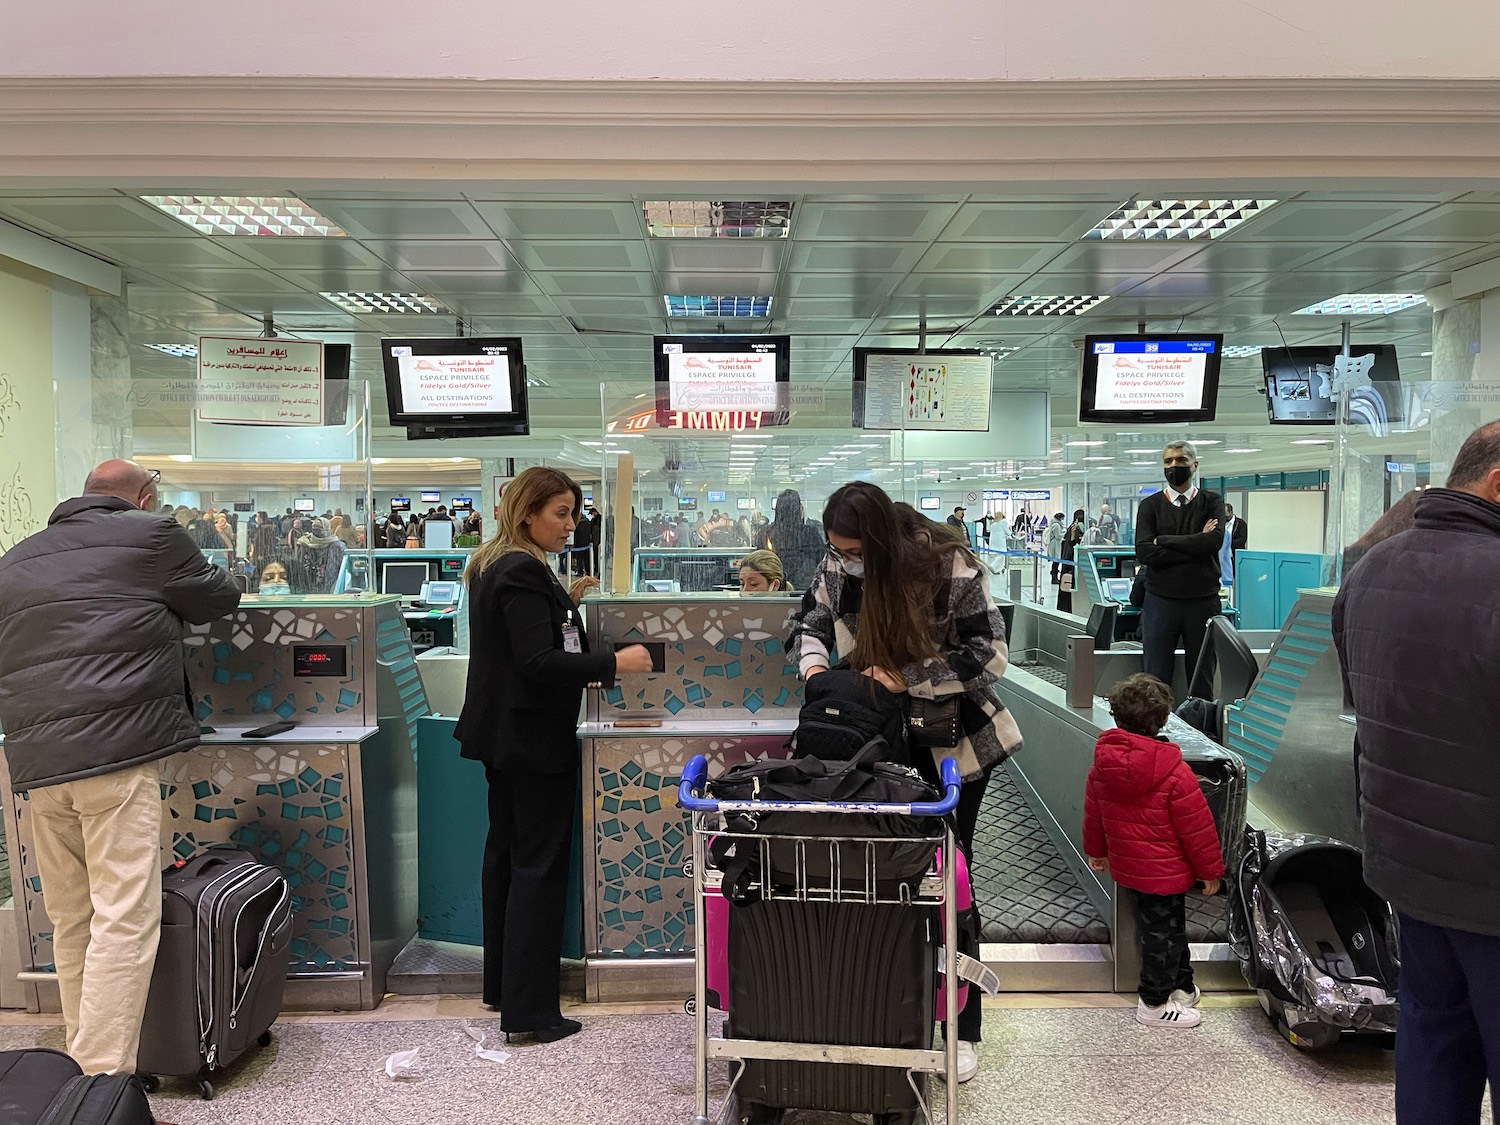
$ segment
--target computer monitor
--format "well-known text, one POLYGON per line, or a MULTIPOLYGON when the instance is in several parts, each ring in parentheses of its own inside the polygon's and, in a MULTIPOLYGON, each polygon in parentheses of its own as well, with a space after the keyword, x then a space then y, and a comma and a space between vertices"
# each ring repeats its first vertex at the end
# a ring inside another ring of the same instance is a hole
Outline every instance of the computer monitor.
POLYGON ((438 581, 424 583, 421 599, 427 606, 449 606, 458 604, 461 584, 453 581, 438 581))
POLYGON ((384 561, 381 566, 380 577, 380 593, 385 594, 397 594, 408 600, 414 600, 421 594, 423 586, 429 579, 429 564, 425 561, 384 561))
POLYGON ((1134 580, 1130 578, 1110 578, 1103 581, 1105 596, 1111 601, 1123 604, 1129 604, 1130 596, 1134 580))

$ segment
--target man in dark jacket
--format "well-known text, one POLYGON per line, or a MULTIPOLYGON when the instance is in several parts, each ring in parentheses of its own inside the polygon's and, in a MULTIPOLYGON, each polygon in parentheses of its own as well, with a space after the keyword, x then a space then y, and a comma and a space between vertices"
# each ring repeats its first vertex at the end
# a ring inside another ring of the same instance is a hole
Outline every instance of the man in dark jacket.
POLYGON ((158 475, 130 461, 108 461, 91 472, 82 495, 58 505, 44 529, 0 555, 0 725, 13 788, 28 792, 35 853, 50 920, 69 1052, 86 1073, 132 1073, 161 925, 161 810, 158 759, 198 745, 200 728, 187 703, 182 645, 183 623, 207 623, 236 609, 241 594, 226 572, 208 562, 185 530, 154 510, 158 475))
POLYGON ((1222 541, 1223 502, 1219 494, 1193 486, 1200 462, 1193 446, 1186 442, 1172 442, 1163 450, 1163 471, 1168 487, 1145 498, 1138 506, 1135 535, 1137 561, 1149 568, 1141 622, 1144 671, 1171 686, 1174 680, 1175 652, 1180 639, 1184 649, 1186 674, 1191 677, 1199 655, 1209 619, 1223 611, 1219 594, 1221 576, 1218 557, 1222 541))
POLYGON ((1500 422, 1493 421, 1467 438, 1455 459, 1445 488, 1429 488, 1416 503, 1414 526, 1374 546, 1347 575, 1333 609, 1333 633, 1357 722, 1356 755, 1367 882, 1399 912, 1401 925, 1400 1032, 1396 1057, 1396 1111, 1401 1125, 1477 1125, 1486 1079, 1495 1084, 1500 1050, 1500 759, 1495 748, 1500 712, 1495 676, 1500 660, 1500 422))

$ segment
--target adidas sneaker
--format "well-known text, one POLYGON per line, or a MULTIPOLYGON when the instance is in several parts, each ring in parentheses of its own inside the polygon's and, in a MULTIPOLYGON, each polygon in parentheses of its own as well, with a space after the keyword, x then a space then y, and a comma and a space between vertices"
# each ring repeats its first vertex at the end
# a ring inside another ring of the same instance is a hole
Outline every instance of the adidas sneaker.
POLYGON ((1201 1023, 1201 1013, 1174 1000, 1170 1000, 1159 1007, 1150 1007, 1142 1001, 1138 1001, 1136 1020, 1146 1026, 1166 1028, 1195 1028, 1201 1023))
POLYGON ((1201 991, 1195 986, 1190 993, 1182 989, 1173 990, 1168 1000, 1179 1004, 1186 1008, 1197 1008, 1201 998, 1201 991))

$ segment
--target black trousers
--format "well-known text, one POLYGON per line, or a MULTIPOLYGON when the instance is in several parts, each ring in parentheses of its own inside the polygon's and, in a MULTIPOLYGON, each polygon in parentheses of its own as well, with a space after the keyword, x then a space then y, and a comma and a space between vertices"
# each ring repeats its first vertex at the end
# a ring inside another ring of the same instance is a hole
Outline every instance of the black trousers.
POLYGON ((560 1021, 560 966, 570 858, 577 801, 578 772, 528 773, 487 768, 489 825, 482 871, 483 927, 484 935, 483 1002, 500 1010, 502 1029, 507 1032, 531 1032, 554 1026, 560 1021))
MULTIPOLYGON (((955 815, 955 832, 969 866, 971 885, 973 869, 973 840, 980 811, 992 771, 987 769, 981 776, 962 785, 955 815)), ((965 1041, 978 1042, 982 1040, 982 991, 977 985, 969 984, 967 1000, 958 1017, 958 1038, 965 1041)), ((937 773, 928 753, 943 755, 942 749, 930 752, 915 747, 913 755, 918 770, 930 782, 937 785, 937 773)), ((973 925, 978 929, 979 919, 976 905, 973 909, 973 925)))
POLYGON ((1140 1000, 1150 1007, 1158 1007, 1167 1002, 1173 990, 1192 991, 1194 984, 1189 945, 1185 928, 1185 895, 1154 895, 1133 891, 1141 948, 1140 1000))
POLYGON ((1164 598, 1147 592, 1141 620, 1144 671, 1170 686, 1173 682, 1175 666, 1175 651, 1180 641, 1185 653, 1186 675, 1190 681, 1202 647, 1208 621, 1223 611, 1218 595, 1203 598, 1185 599, 1164 598))

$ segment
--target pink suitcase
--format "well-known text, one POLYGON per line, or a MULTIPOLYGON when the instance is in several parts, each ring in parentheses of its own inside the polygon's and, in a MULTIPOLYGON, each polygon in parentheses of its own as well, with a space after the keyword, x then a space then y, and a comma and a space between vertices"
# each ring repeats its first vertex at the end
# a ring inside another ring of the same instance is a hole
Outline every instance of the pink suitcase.
MULTIPOLYGON (((719 888, 705 893, 704 912, 706 967, 706 987, 709 1004, 717 1010, 729 1011, 728 929, 730 904, 719 888)), ((972 892, 965 857, 961 849, 956 849, 956 873, 957 907, 960 914, 971 908, 972 892)), ((936 999, 937 1018, 941 1019, 945 1010, 947 981, 945 976, 940 976, 936 999)), ((958 991, 957 1006, 960 1012, 967 1001, 968 983, 961 983, 958 991)), ((941 871, 941 854, 937 864, 941 871)))

